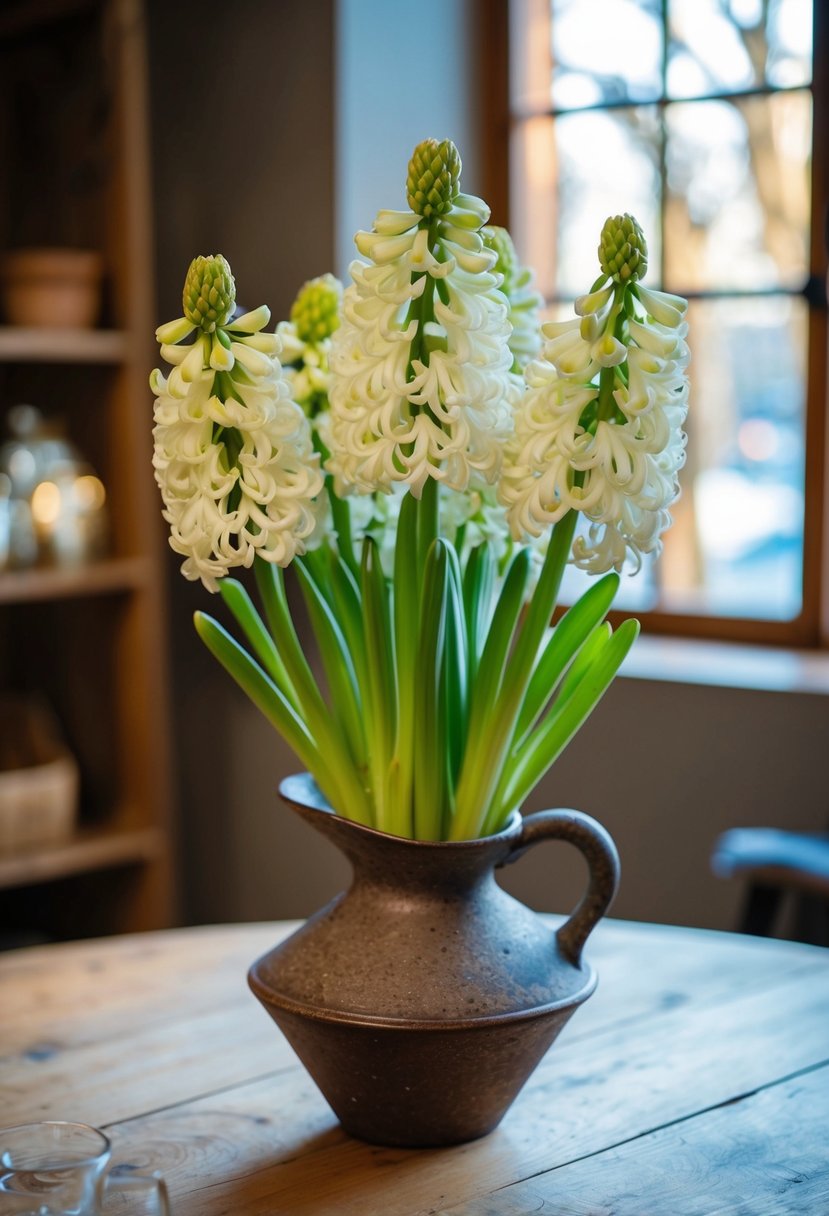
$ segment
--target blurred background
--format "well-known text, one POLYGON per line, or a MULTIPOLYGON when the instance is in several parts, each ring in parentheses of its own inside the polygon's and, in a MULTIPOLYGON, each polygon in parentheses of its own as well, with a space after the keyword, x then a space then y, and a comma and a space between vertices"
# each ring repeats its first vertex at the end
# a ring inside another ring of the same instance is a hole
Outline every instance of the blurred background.
MULTIPOLYGON (((277 322, 304 281, 329 270, 346 277, 356 229, 369 227, 379 207, 401 207, 409 152, 424 137, 453 138, 464 157, 463 189, 484 196, 534 271, 550 317, 561 315, 594 279, 593 248, 607 214, 635 212, 651 241, 650 284, 690 297, 692 380, 688 465, 663 559, 624 583, 618 606, 642 617, 646 633, 615 685, 532 799, 530 807, 574 806, 598 817, 618 840, 624 871, 617 916, 732 929, 746 891, 712 874, 709 857, 720 832, 743 824, 820 832, 828 826, 829 660, 825 644, 825 545, 827 17, 808 0, 420 0, 417 7, 380 0, 245 0, 189 6, 146 0, 8 0, 0 7, 0 251, 0 940, 4 945, 177 924, 306 916, 348 880, 344 864, 278 801, 277 784, 298 762, 204 651, 191 626, 195 609, 223 610, 182 577, 168 547, 151 469, 153 328, 180 314, 181 283, 192 256, 222 251, 232 265, 244 307, 268 303, 277 322)), ((506 874, 505 885, 541 910, 565 911, 576 901, 584 876, 580 859, 547 845, 506 874)))

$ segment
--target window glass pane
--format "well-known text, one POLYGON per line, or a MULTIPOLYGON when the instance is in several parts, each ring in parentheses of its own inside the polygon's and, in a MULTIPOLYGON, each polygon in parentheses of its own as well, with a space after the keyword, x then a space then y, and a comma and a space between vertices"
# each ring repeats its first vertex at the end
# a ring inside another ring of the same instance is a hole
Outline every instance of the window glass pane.
MULTIPOLYGON (((651 555, 645 555, 638 574, 626 569, 622 575, 618 591, 613 602, 613 608, 620 611, 632 613, 652 611, 660 607, 656 576, 659 567, 651 555)), ((595 583, 597 577, 568 564, 562 579, 559 603, 568 605, 573 603, 595 583)), ((582 516, 577 529, 577 534, 588 531, 582 516)))
POLYGON ((533 117, 517 125, 512 136, 510 156, 511 196, 511 233, 521 260, 534 270, 538 290, 548 299, 555 294, 556 204, 556 149, 553 118, 533 117))
POLYGON ((573 297, 586 292, 599 272, 596 250, 602 226, 607 216, 631 211, 642 225, 649 241, 649 283, 657 287, 660 263, 659 172, 659 117, 655 106, 561 115, 555 122, 556 196, 555 232, 556 290, 560 296, 573 297))
MULTIPOLYGON (((682 494, 672 508, 673 525, 663 534, 664 550, 658 562, 648 557, 635 577, 623 576, 614 607, 633 612, 658 609, 683 613, 784 620, 794 618, 801 609, 804 462, 803 431, 807 309, 802 299, 778 296, 766 298, 695 302, 689 308, 691 403, 686 427, 689 437, 687 462, 681 474, 682 494)), ((592 576, 569 566, 562 584, 562 602, 571 603, 591 584, 592 576)), ((555 309, 555 319, 565 319, 565 309, 555 309)))
POLYGON ((657 568, 662 589, 660 605, 668 610, 771 619, 792 619, 801 609, 804 461, 804 398, 807 310, 804 301, 794 296, 695 302, 689 308, 691 401, 688 420, 688 460, 682 474, 683 494, 673 509, 674 525, 665 535, 665 550, 657 568))
POLYGON ((663 27, 660 0, 552 0, 552 44, 553 66, 552 98, 555 109, 568 109, 600 104, 650 101, 658 99, 662 91, 663 27))
POLYGON ((808 83, 812 80, 813 26, 812 0, 777 0, 771 4, 768 23, 768 49, 766 75, 768 83, 776 87, 791 87, 808 83))
POLYGON ((808 276, 811 104, 809 92, 798 91, 765 97, 670 104, 666 110, 666 286, 675 291, 801 287, 808 276))
POLYGON ((669 30, 667 92, 670 97, 685 98, 741 91, 765 86, 790 87, 808 84, 811 78, 812 0, 669 0, 669 30))
POLYGON ((552 48, 550 0, 509 0, 509 83, 512 109, 528 113, 546 113, 551 105, 552 48))
MULTIPOLYGON (((546 0, 549 26, 535 25, 549 63, 550 96, 557 116, 514 126, 512 200, 521 253, 537 270, 547 299, 572 300, 596 278, 596 238, 606 215, 633 211, 647 233, 650 249, 649 284, 684 294, 722 295, 692 302, 689 313, 692 357, 688 460, 661 559, 647 561, 636 578, 623 578, 617 603, 622 609, 788 621, 802 611, 805 416, 808 308, 800 293, 809 275, 812 114, 812 0, 546 0), (667 22, 668 46, 662 47, 662 18, 667 22)), ((562 594, 570 602, 591 584, 591 577, 569 568, 562 594)), ((529 9, 543 0, 510 0, 529 9)))

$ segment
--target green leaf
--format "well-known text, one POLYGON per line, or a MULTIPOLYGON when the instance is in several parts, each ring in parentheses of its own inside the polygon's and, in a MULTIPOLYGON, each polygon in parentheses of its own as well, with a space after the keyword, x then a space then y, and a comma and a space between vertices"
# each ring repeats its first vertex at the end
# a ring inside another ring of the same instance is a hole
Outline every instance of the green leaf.
POLYGON ((510 681, 504 690, 503 699, 515 708, 515 712, 522 701, 533 669, 541 642, 550 623, 557 600, 562 577, 569 557, 578 512, 570 510, 553 528, 540 576, 524 619, 517 643, 513 662, 510 669, 510 681))
POLYGON ((530 552, 523 547, 515 555, 501 589, 486 640, 475 685, 464 757, 457 789, 456 803, 452 829, 452 839, 472 838, 480 833, 487 802, 495 788, 500 770, 503 747, 493 737, 501 725, 496 719, 500 688, 505 676, 507 657, 524 600, 530 568, 530 552))
POLYGON ((426 559, 433 542, 439 536, 439 486, 434 478, 428 477, 417 506, 416 517, 416 546, 419 583, 422 587, 425 574, 426 559))
POLYGON ((298 697, 272 636, 267 630, 249 595, 240 582, 231 578, 220 579, 219 588, 223 600, 240 626, 263 667, 297 713, 302 716, 298 697))
POLYGON ((490 547, 485 542, 472 550, 467 560, 463 583, 464 605, 468 646, 468 680, 471 696, 474 688, 481 654, 490 620, 489 616, 495 575, 495 563, 490 547))
POLYGON ((333 599, 333 611, 342 629, 354 666, 360 698, 363 702, 367 695, 367 675, 365 642, 363 632, 362 606, 360 588, 351 570, 343 558, 333 550, 329 550, 329 575, 333 599))
POLYGON ((329 607, 333 607, 334 597, 331 582, 327 547, 323 546, 316 549, 308 550, 300 559, 306 571, 313 579, 319 593, 323 596, 329 607))
MULTIPOLYGON (((578 680, 574 677, 567 688, 563 687, 549 712, 521 749, 513 770, 513 775, 498 806, 494 806, 486 825, 488 831, 496 831, 515 807, 519 806, 552 765, 595 707, 611 683, 639 632, 639 622, 631 619, 624 621, 608 641, 596 646, 597 652, 578 680)), ((600 626, 596 632, 597 636, 604 627, 600 626)))
POLYGON ((579 686, 585 676, 597 661, 602 652, 609 643, 613 635, 611 624, 605 621, 600 623, 591 631, 564 677, 556 697, 556 706, 560 710, 579 686))
POLYGON ((439 537, 433 543, 426 560, 418 642, 418 668, 415 692, 414 751, 417 761, 414 776, 414 804, 415 838, 425 840, 441 839, 446 788, 446 757, 440 675, 443 656, 448 573, 448 543, 439 537))
MULTIPOLYGON (((460 839, 467 835, 477 835, 490 817, 490 804, 497 791, 509 752, 517 720, 546 630, 549 626, 564 571, 570 552, 578 512, 569 510, 553 529, 539 580, 517 635, 517 639, 495 701, 486 705, 486 717, 473 736, 474 722, 470 727, 470 745, 467 750, 468 756, 474 739, 474 753, 478 758, 475 771, 465 786, 466 760, 459 789, 454 838, 460 839)), ((475 707, 477 711, 479 694, 476 688, 475 707)))
POLYGON ((396 535, 393 592, 394 628, 397 681, 396 737, 389 782, 389 830, 401 836, 413 836, 414 708, 414 693, 416 676, 420 589, 416 553, 418 500, 410 493, 406 493, 400 508, 396 535))
POLYGON ((530 570, 531 560, 529 550, 524 548, 517 551, 501 588, 485 642, 480 664, 471 727, 472 731, 488 719, 505 674, 506 661, 524 602, 530 570))
POLYGON ((337 535, 337 544, 339 553, 354 576, 359 578, 359 565, 355 557, 351 525, 350 505, 347 499, 339 498, 335 491, 332 477, 326 476, 326 488, 331 510, 333 528, 337 535))
POLYGON ((196 612, 193 618, 197 633, 210 651, 249 698, 280 733, 302 762, 314 775, 322 791, 330 801, 336 797, 336 785, 327 763, 309 732, 290 704, 274 683, 230 634, 216 620, 201 612, 196 612))
POLYGON ((337 770, 337 786, 334 794, 324 791, 333 808, 347 817, 371 825, 372 815, 362 776, 346 747, 341 728, 333 719, 320 691, 297 636, 287 599, 282 569, 257 557, 254 563, 254 570, 269 629, 274 637, 279 639, 280 652, 299 699, 304 717, 318 750, 337 770))
POLYGON ((396 734, 396 715, 397 699, 388 592, 377 545, 372 537, 366 536, 363 542, 361 577, 363 627, 369 695, 366 704, 368 724, 368 751, 378 828, 385 831, 389 830, 389 778, 396 734))
POLYGON ((297 560, 296 569, 311 624, 322 661, 331 697, 330 717, 341 727, 353 763, 360 772, 365 763, 367 751, 363 728, 363 716, 352 659, 335 614, 310 571, 304 557, 297 560))
MULTIPOLYGON (((468 663, 466 629, 460 566, 456 549, 449 546, 446 611, 446 633, 441 678, 443 690, 448 785, 443 809, 451 819, 454 810, 454 793, 460 770, 466 738, 468 705, 467 694, 468 663)), ((442 835, 447 836, 451 824, 447 821, 443 824, 442 835)))
POLYGON ((552 695, 561 676, 590 633, 603 618, 611 605, 619 583, 619 576, 612 572, 594 583, 564 615, 554 629, 551 637, 537 663, 528 686, 515 731, 515 740, 518 744, 533 726, 552 695))
POLYGON ((306 718, 310 721, 328 712, 297 635, 286 596, 283 573, 280 567, 257 557, 254 562, 254 572, 259 593, 265 612, 265 617, 272 637, 279 640, 280 651, 289 677, 299 697, 306 718))

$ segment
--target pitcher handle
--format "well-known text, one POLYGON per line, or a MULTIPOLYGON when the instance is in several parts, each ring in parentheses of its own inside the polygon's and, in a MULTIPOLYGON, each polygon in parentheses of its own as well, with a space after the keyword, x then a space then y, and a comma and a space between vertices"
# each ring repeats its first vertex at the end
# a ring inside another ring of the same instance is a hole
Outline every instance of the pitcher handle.
POLYGON ((584 813, 566 809, 540 811, 524 817, 521 832, 514 846, 512 860, 529 847, 543 840, 558 839, 567 841, 580 850, 588 864, 589 874, 588 886, 581 900, 569 918, 556 933, 559 948, 566 959, 576 966, 580 965, 582 951, 589 934, 608 909, 617 891, 620 873, 620 864, 617 850, 611 836, 599 822, 584 813))

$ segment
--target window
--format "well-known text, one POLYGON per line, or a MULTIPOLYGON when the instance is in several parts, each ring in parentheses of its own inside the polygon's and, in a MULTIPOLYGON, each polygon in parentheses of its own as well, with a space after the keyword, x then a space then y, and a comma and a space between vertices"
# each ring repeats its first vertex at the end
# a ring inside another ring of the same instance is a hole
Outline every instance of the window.
MULTIPOLYGON (((623 579, 618 607, 648 614, 654 628, 774 641, 814 643, 818 640, 825 396, 825 252, 822 232, 813 230, 811 216, 825 217, 825 167, 811 159, 813 146, 825 156, 827 120, 825 83, 813 77, 813 41, 827 56, 828 7, 808 0, 510 0, 510 223, 520 254, 534 269, 552 315, 571 315, 571 302, 596 276, 595 245, 605 216, 628 210, 638 216, 650 241, 648 284, 689 297, 692 354, 688 460, 662 557, 634 579, 623 579)), ((576 594, 584 575, 572 570, 568 592, 576 594)))

